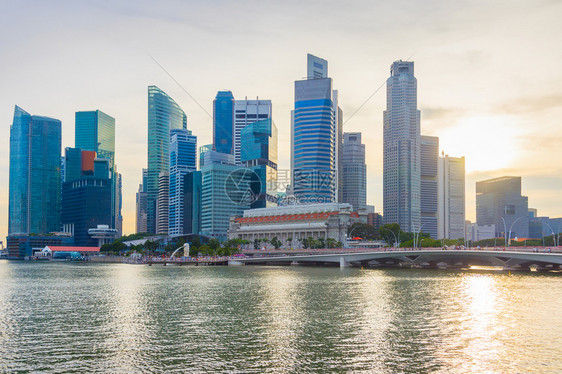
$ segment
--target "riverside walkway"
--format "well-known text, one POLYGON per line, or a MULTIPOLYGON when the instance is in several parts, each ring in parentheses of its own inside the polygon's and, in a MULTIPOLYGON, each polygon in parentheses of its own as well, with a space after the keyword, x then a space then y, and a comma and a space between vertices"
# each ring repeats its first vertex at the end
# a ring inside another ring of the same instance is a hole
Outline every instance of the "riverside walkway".
POLYGON ((341 267, 358 266, 378 266, 423 267, 442 267, 465 268, 472 266, 491 266, 500 267, 506 270, 529 270, 533 268, 539 270, 560 270, 562 263, 562 251, 543 248, 537 249, 529 248, 507 249, 447 249, 435 248, 410 250, 401 248, 392 249, 388 249, 356 251, 331 249, 316 253, 271 253, 245 253, 253 257, 240 258, 229 261, 229 265, 261 264, 270 265, 281 265, 318 264, 337 265, 341 267))

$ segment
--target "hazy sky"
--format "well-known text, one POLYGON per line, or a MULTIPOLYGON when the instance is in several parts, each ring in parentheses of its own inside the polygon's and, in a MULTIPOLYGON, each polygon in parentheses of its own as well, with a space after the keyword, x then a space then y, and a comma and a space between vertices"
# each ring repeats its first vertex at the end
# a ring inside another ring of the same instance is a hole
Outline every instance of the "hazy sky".
MULTIPOLYGON (((272 99, 273 117, 279 129, 280 168, 289 168, 290 117, 294 96, 294 81, 306 75, 306 53, 312 53, 326 59, 344 112, 344 122, 388 77, 391 62, 412 57, 418 82, 418 105, 422 113, 422 134, 440 136, 440 149, 452 156, 466 156, 467 171, 466 196, 467 219, 475 220, 475 181, 505 175, 522 175, 523 193, 529 197, 529 206, 537 208, 540 215, 562 216, 562 2, 557 0, 389 1, 230 1, 2 1, 0 5, 0 117, 3 124, 0 139, 0 234, 7 234, 8 201, 9 129, 16 103, 30 113, 58 118, 63 122, 63 147, 74 146, 74 111, 100 109, 116 118, 116 162, 124 180, 124 233, 135 231, 135 196, 147 158, 147 86, 154 84, 170 94, 188 115, 188 126, 198 138, 198 146, 212 142, 212 119, 176 85, 148 55, 153 55, 210 114, 216 91, 229 88, 236 98, 272 99)), ((368 167, 368 202, 382 212, 382 113, 386 105, 384 86, 344 127, 344 131, 363 131, 368 167)))

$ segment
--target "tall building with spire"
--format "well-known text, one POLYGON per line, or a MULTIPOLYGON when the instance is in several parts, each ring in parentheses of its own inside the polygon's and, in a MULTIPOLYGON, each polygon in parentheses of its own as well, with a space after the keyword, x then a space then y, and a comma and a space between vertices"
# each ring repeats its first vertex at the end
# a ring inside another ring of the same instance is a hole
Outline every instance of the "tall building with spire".
POLYGON ((420 161, 421 153, 420 124, 420 112, 417 108, 417 81, 414 75, 414 63, 400 60, 393 63, 391 67, 391 75, 387 80, 387 107, 384 113, 383 168, 383 213, 385 223, 398 223, 403 231, 418 231, 421 227, 421 209, 420 205, 421 191, 420 161))
POLYGON ((295 104, 291 120, 291 163, 293 190, 298 203, 322 203, 335 202, 339 199, 338 183, 339 149, 342 119, 342 113, 337 104, 337 91, 333 90, 332 79, 328 77, 328 61, 309 54, 307 58, 307 79, 295 81, 295 104))
POLYGON ((187 129, 187 121, 186 114, 174 100, 163 91, 155 86, 148 86, 148 159, 147 182, 146 190, 147 196, 147 231, 151 233, 157 233, 156 203, 158 198, 159 186, 159 177, 162 172, 169 173, 169 155, 170 133, 171 129, 187 129))
POLYGON ((47 234, 61 229, 61 131, 62 124, 60 120, 41 116, 31 115, 17 105, 15 108, 13 122, 10 128, 9 200, 9 219, 8 234, 47 234))

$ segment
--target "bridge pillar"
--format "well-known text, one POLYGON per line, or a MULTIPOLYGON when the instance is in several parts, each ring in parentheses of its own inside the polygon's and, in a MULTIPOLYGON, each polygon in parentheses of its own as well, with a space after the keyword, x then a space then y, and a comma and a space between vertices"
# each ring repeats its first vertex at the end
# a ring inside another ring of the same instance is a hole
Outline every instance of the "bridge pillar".
POLYGON ((344 256, 340 256, 340 268, 345 268, 350 266, 348 261, 346 260, 344 256))

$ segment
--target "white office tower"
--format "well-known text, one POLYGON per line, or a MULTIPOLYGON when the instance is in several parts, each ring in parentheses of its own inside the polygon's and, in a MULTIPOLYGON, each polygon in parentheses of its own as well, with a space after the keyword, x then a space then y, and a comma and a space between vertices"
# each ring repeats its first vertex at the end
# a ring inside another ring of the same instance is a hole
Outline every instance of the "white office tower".
POLYGON ((458 239, 465 238, 465 158, 450 157, 444 154, 439 159, 439 175, 438 194, 439 198, 438 211, 439 228, 438 237, 441 239, 458 239))
POLYGON ((247 96, 245 100, 235 100, 234 105, 234 150, 235 162, 238 166, 241 162, 240 160, 241 154, 241 132, 243 128, 250 124, 259 120, 267 119, 272 117, 272 107, 271 100, 259 100, 259 97, 254 100, 247 100, 247 96))
POLYGON ((383 172, 383 199, 384 223, 398 223, 402 230, 413 232, 420 230, 421 222, 420 197, 421 193, 420 178, 420 112, 417 108, 417 81, 414 75, 414 63, 399 60, 393 63, 391 67, 391 75, 387 82, 387 108, 384 112, 383 172))
POLYGON ((420 161, 421 165, 420 169, 421 185, 421 231, 425 233, 429 233, 431 238, 438 239, 438 173, 439 151, 439 138, 431 136, 421 136, 421 156, 420 161))
POLYGON ((353 132, 351 133, 344 133, 343 139, 342 158, 343 179, 342 198, 341 203, 348 203, 352 205, 353 211, 357 211, 366 209, 366 189, 367 185, 366 176, 365 151, 365 145, 361 143, 361 132, 353 132))

